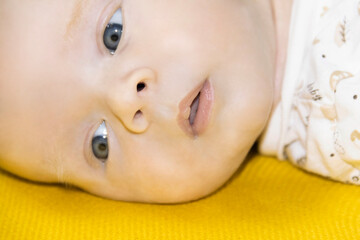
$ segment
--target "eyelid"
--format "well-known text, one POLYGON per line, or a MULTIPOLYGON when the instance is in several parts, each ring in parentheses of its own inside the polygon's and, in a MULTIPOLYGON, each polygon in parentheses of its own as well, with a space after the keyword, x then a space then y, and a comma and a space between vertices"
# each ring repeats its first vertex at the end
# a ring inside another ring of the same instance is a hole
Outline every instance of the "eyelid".
MULTIPOLYGON (((118 10, 122 8, 122 1, 120 0, 116 0, 118 1, 110 1, 110 3, 106 5, 104 9, 100 15, 98 22, 98 25, 96 31, 96 41, 99 49, 102 55, 110 56, 109 51, 104 45, 103 42, 103 34, 105 30, 106 27, 116 12, 118 10)), ((123 23, 124 27, 123 28, 123 33, 125 30, 124 31, 125 27, 124 20, 123 18, 123 23)), ((124 15, 123 13, 122 16, 124 15)))

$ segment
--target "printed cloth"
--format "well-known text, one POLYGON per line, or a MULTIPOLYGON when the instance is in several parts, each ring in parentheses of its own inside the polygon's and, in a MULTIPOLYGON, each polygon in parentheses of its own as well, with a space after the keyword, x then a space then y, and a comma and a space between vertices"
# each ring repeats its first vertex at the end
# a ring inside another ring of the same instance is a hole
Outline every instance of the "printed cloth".
POLYGON ((297 166, 306 170, 338 181, 356 184, 360 184, 360 42, 360 0, 324 0, 308 1, 294 0, 290 30, 287 60, 282 89, 281 101, 277 107, 263 136, 260 145, 260 151, 265 154, 275 155, 281 159, 287 159, 297 166))

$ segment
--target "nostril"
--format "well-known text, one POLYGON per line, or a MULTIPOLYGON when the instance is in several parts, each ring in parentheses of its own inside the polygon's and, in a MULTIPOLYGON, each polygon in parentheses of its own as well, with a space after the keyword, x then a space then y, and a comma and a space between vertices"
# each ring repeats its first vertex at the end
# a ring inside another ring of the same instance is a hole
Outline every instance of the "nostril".
POLYGON ((135 119, 137 119, 141 117, 142 116, 142 112, 143 111, 139 110, 135 113, 134 118, 135 119))
POLYGON ((146 116, 141 110, 138 110, 134 115, 132 121, 129 126, 131 131, 138 134, 141 133, 145 132, 149 126, 149 122, 147 121, 146 116))
POLYGON ((146 85, 145 83, 141 82, 137 84, 137 92, 140 92, 145 89, 146 85))

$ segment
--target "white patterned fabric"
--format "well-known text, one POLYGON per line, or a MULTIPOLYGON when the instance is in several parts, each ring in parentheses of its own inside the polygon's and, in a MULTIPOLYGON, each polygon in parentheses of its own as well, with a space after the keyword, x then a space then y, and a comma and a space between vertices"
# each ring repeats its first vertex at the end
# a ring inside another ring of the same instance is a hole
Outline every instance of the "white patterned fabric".
POLYGON ((286 68, 282 88, 281 99, 260 142, 259 147, 261 153, 276 156, 281 159, 287 159, 297 166, 306 170, 338 181, 356 184, 360 184, 360 0, 315 0, 311 1, 295 0, 292 12, 286 68))

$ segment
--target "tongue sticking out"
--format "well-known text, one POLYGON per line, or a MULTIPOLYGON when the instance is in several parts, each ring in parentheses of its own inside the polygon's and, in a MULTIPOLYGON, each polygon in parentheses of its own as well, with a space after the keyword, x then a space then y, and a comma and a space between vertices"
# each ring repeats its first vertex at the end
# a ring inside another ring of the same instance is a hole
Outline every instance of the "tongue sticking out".
POLYGON ((191 107, 191 110, 189 118, 190 125, 194 125, 193 124, 195 120, 198 109, 200 98, 200 91, 199 93, 196 97, 192 103, 190 107, 191 107))

